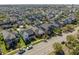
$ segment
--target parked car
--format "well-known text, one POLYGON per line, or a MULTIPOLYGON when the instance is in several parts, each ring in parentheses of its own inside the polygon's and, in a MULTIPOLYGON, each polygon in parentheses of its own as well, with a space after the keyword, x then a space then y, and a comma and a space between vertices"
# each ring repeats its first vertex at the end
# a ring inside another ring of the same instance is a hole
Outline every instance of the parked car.
POLYGON ((47 40, 43 40, 45 42, 49 42, 47 40))
POLYGON ((19 54, 23 54, 25 51, 26 50, 21 50, 17 53, 19 54))
POLYGON ((32 44, 31 46, 30 44, 27 48, 27 50, 29 50, 33 48, 32 44))

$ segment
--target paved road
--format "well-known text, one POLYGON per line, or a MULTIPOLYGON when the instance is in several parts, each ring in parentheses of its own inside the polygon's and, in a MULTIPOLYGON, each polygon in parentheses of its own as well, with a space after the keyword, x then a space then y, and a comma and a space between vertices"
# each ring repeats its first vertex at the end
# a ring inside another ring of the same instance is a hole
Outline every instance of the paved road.
POLYGON ((79 29, 79 28, 75 28, 77 29, 71 33, 66 33, 68 34, 64 33, 63 32, 63 36, 52 37, 52 38, 47 41, 49 42, 42 42, 33 46, 33 49, 29 50, 25 50, 27 51, 22 55, 46 55, 52 51, 53 49, 52 50, 53 46, 52 48, 53 43, 58 42, 66 41, 66 36, 70 34, 74 34, 78 31, 76 30, 79 29))

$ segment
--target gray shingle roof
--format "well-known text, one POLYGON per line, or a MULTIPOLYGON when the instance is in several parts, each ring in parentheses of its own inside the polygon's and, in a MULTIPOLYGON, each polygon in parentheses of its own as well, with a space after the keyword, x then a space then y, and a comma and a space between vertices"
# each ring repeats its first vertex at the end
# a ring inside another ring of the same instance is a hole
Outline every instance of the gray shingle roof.
POLYGON ((44 23, 46 24, 42 24, 41 27, 42 28, 46 30, 50 29, 48 28, 53 24, 44 23))
POLYGON ((28 30, 24 29, 21 29, 20 32, 20 34, 23 34, 25 32, 29 35, 34 34, 33 30, 31 29, 26 29, 28 30))
POLYGON ((11 39, 9 40, 16 38, 16 36, 8 31, 3 30, 2 32, 4 39, 4 40, 11 39))

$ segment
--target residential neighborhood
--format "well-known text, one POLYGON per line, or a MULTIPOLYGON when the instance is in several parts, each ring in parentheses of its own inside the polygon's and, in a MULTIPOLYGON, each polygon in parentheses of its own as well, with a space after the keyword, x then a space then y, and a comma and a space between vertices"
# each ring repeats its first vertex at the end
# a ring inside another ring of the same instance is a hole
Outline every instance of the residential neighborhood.
POLYGON ((0 5, 0 55, 79 55, 79 5, 66 5, 60 4, 62 5, 0 5))

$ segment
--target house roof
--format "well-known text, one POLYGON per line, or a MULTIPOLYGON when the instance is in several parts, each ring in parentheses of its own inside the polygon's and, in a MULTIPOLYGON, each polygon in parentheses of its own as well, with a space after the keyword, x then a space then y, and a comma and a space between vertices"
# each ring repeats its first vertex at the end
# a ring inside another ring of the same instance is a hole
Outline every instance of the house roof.
POLYGON ((29 29, 25 31, 29 34, 29 35, 34 34, 33 30, 31 29, 29 29))
POLYGON ((61 26, 57 23, 53 22, 52 25, 54 27, 58 27, 61 26))
POLYGON ((34 35, 34 33, 32 29, 26 29, 28 30, 24 29, 20 31, 20 34, 23 36, 24 40, 29 40, 30 37, 31 39, 34 35))
POLYGON ((35 26, 33 28, 32 26, 32 30, 36 33, 34 34, 43 34, 44 32, 42 29, 35 26))
POLYGON ((66 24, 69 23, 71 23, 76 19, 74 18, 68 18, 64 20, 65 25, 66 24))
POLYGON ((28 40, 29 37, 27 32, 24 32, 22 36, 23 36, 24 40, 27 38, 28 40))
POLYGON ((0 27, 5 28, 12 28, 12 25, 3 25, 0 27))
POLYGON ((45 30, 48 30, 49 28, 52 24, 44 23, 46 24, 42 24, 40 27, 45 30))
POLYGON ((8 31, 4 30, 2 32, 4 39, 4 40, 11 39, 9 40, 16 38, 16 36, 12 33, 8 31))
POLYGON ((41 29, 39 29, 38 34, 43 34, 45 32, 41 29))
POLYGON ((71 22, 75 21, 75 17, 73 16, 71 16, 67 18, 63 21, 65 24, 69 23, 73 23, 71 22))
POLYGON ((26 29, 28 30, 24 29, 21 29, 20 32, 21 34, 26 33, 29 35, 33 34, 34 33, 32 29, 26 29))

